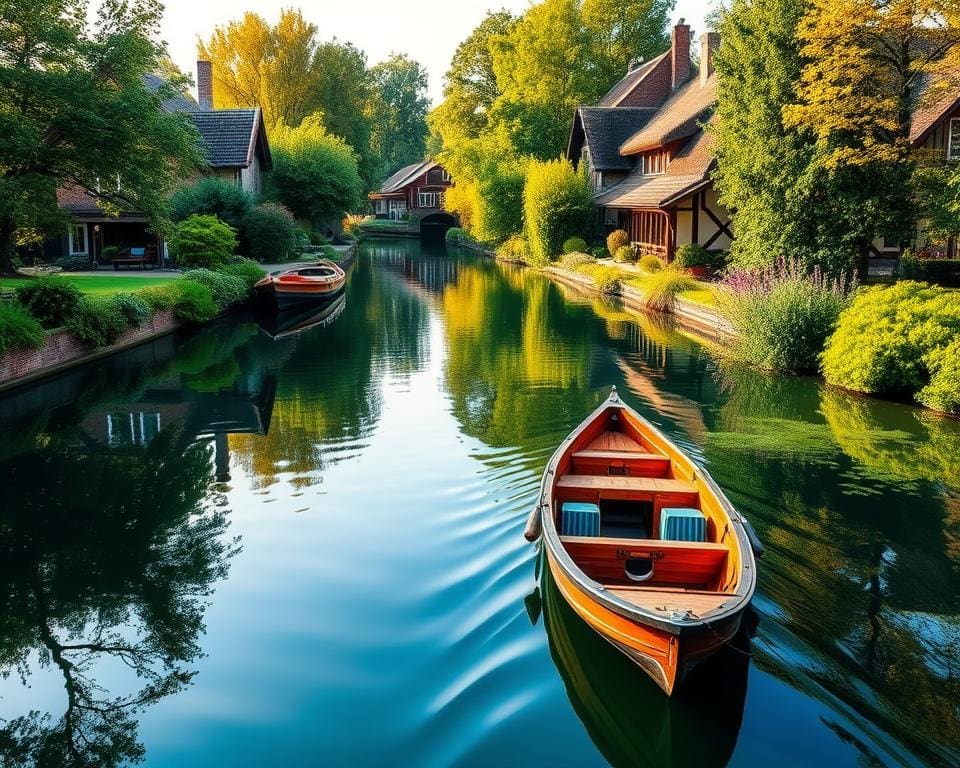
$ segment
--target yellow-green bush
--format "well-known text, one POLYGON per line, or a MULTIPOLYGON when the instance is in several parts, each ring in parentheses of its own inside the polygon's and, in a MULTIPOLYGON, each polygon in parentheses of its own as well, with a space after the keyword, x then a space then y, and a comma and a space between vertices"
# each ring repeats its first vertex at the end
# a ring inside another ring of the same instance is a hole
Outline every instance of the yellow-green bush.
POLYGON ((618 248, 613 257, 616 262, 621 263, 625 263, 634 261, 636 257, 633 247, 629 245, 625 245, 618 248))
POLYGON ((176 226, 169 240, 171 249, 177 260, 178 266, 186 268, 214 268, 226 264, 237 248, 236 230, 216 217, 209 215, 192 215, 176 226))
POLYGON ((638 266, 641 271, 648 274, 652 274, 658 272, 664 268, 664 262, 659 258, 652 254, 646 254, 639 259, 638 266))
POLYGON ((673 268, 666 268, 639 279, 634 284, 640 288, 644 296, 644 302, 646 306, 657 311, 664 312, 672 311, 674 303, 675 296, 683 292, 697 287, 697 282, 689 273, 673 268))
POLYGON ((546 265, 551 258, 560 255, 563 243, 569 238, 586 229, 592 207, 591 191, 585 176, 575 170, 569 160, 564 158, 545 162, 532 161, 528 163, 523 196, 524 231, 530 247, 530 262, 536 265, 546 265))
POLYGON ((575 271, 590 277, 597 290, 601 293, 610 295, 619 293, 623 274, 618 268, 594 263, 584 263, 575 267, 575 271))
POLYGON ((619 249, 630 244, 630 239, 629 235, 625 230, 617 229, 610 233, 607 237, 607 249, 610 256, 615 256, 619 249))
POLYGON ((956 355, 950 356, 957 349, 960 338, 960 303, 953 292, 912 281, 903 281, 892 286, 864 289, 859 292, 850 306, 841 314, 837 328, 827 342, 822 358, 822 371, 828 382, 851 390, 876 394, 911 394, 926 405, 957 413, 956 355))
POLYGON ((574 270, 585 265, 596 263, 596 258, 589 254, 580 252, 572 252, 563 256, 560 261, 560 265, 565 269, 574 270))
POLYGON ((563 254, 582 253, 587 250, 587 243, 582 237, 576 236, 567 239, 562 246, 563 254))
POLYGON ((496 251, 497 258, 505 261, 526 263, 530 263, 530 249, 529 244, 523 236, 519 235, 513 235, 506 240, 496 251))

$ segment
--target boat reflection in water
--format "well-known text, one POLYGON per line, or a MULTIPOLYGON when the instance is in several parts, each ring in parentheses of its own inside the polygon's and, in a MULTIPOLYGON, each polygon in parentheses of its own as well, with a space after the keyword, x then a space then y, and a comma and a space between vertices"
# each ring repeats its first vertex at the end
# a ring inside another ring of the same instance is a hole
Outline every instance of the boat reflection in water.
POLYGON ((333 323, 342 313, 346 305, 346 295, 342 294, 331 300, 319 301, 296 305, 288 309, 260 313, 258 318, 260 330, 272 339, 277 340, 290 337, 311 329, 326 326, 333 323))
POLYGON ((548 569, 544 569, 541 585, 544 617, 551 655, 564 681, 568 697, 593 742, 614 768, 645 766, 652 768, 695 766, 702 768, 727 765, 734 751, 743 718, 749 663, 746 637, 735 646, 724 649, 694 671, 687 682, 672 696, 666 696, 647 674, 597 634, 571 610, 554 583, 548 569))

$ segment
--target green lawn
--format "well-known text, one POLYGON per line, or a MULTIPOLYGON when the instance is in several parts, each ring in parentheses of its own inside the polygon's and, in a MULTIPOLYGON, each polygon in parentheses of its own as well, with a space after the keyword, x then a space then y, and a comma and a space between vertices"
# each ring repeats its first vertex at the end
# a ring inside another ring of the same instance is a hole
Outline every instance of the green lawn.
MULTIPOLYGON (((148 274, 144 275, 117 276, 113 275, 74 275, 64 276, 59 278, 73 283, 84 293, 94 295, 108 295, 119 292, 131 292, 140 288, 164 285, 172 282, 177 278, 166 276, 153 276, 148 274)), ((19 286, 30 282, 35 278, 17 277, 0 277, 0 291, 11 290, 19 286)))

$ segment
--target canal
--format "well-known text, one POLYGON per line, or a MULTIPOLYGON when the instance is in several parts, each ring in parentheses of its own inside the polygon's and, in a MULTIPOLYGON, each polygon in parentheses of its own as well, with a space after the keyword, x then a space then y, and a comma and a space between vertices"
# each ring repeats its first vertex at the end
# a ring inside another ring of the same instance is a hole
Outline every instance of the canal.
POLYGON ((909 407, 847 396, 810 379, 775 378, 718 366, 705 349, 659 321, 636 318, 599 299, 569 293, 541 275, 463 253, 425 252, 416 241, 367 242, 351 271, 345 304, 326 316, 262 324, 254 316, 236 316, 188 335, 167 337, 0 399, 0 765, 115 766, 143 759, 147 766, 756 766, 957 765, 960 757, 960 423, 909 407), (549 582, 536 589, 537 552, 521 535, 544 465, 557 444, 616 384, 622 395, 707 466, 767 544, 755 606, 760 620, 748 654, 733 648, 683 696, 667 701, 647 678, 570 614, 549 582))

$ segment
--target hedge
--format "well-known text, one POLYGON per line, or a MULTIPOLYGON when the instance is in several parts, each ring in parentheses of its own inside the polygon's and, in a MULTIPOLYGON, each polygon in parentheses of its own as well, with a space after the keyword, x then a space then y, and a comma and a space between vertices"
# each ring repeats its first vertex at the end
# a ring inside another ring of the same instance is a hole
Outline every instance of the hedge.
POLYGON ((17 302, 0 300, 0 356, 12 350, 28 348, 37 348, 43 345, 45 338, 43 328, 37 320, 27 309, 17 302))

